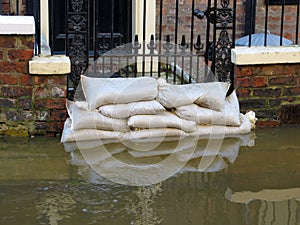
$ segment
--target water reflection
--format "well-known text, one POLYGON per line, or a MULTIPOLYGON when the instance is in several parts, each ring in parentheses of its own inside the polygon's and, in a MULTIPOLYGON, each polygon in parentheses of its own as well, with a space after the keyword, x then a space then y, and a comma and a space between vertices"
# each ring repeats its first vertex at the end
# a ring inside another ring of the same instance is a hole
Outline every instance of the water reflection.
POLYGON ((248 137, 226 137, 219 152, 207 151, 204 147, 207 141, 199 139, 191 155, 188 150, 195 144, 187 138, 178 145, 178 140, 169 140, 158 145, 158 142, 149 142, 103 143, 110 154, 97 152, 99 142, 73 143, 66 146, 67 153, 57 139, 45 139, 37 138, 17 141, 14 139, 0 138, 0 224, 61 224, 84 224, 111 225, 122 224, 211 225, 220 224, 251 225, 255 224, 264 225, 300 225, 300 203, 299 198, 300 178, 300 149, 299 128, 282 128, 280 129, 256 129, 256 139, 248 137), (115 183, 100 175, 88 164, 78 148, 80 144, 91 164, 100 165, 107 168, 102 170, 110 175, 109 171, 117 172, 121 175, 111 175, 114 179, 133 184, 141 179, 148 182, 159 176, 154 174, 144 178, 144 173, 138 174, 140 167, 149 168, 153 164, 158 168, 155 173, 162 167, 164 161, 171 156, 175 167, 188 159, 182 168, 174 170, 176 174, 165 180, 152 185, 142 186, 131 186, 115 183), (111 163, 112 157, 124 164, 129 164, 139 169, 127 171, 121 164, 111 163), (210 166, 205 167, 199 162, 207 157, 210 166), (120 168, 114 169, 115 164, 120 168))
POLYGON ((114 139, 112 142, 91 141, 64 143, 65 151, 70 152, 71 160, 71 164, 76 165, 89 166, 91 170, 95 171, 98 175, 106 178, 113 182, 125 185, 140 186, 145 186, 159 183, 173 176, 179 172, 216 172, 225 169, 228 163, 234 163, 238 155, 239 150, 241 146, 254 146, 255 134, 249 134, 239 135, 228 137, 224 139, 200 139, 196 137, 188 137, 177 139, 167 139, 162 142, 155 139, 131 140, 121 141, 116 144, 114 139))

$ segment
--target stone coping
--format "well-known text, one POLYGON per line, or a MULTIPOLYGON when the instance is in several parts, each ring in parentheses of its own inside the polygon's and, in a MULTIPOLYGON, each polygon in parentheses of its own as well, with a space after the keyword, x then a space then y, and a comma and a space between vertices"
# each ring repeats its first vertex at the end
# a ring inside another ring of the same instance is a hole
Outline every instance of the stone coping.
POLYGON ((46 56, 44 57, 40 56, 36 56, 30 61, 29 62, 29 73, 32 74, 46 75, 57 74, 57 75, 62 74, 69 74, 71 71, 71 63, 69 57, 62 55, 58 55, 60 56, 46 56))
POLYGON ((300 63, 300 46, 293 46, 270 47, 237 47, 231 51, 232 62, 237 65, 246 65, 269 64, 292 63, 300 63))
POLYGON ((0 15, 0 35, 10 35, 14 34, 21 35, 31 35, 35 34, 35 24, 34 17, 32 16, 4 16, 0 15))

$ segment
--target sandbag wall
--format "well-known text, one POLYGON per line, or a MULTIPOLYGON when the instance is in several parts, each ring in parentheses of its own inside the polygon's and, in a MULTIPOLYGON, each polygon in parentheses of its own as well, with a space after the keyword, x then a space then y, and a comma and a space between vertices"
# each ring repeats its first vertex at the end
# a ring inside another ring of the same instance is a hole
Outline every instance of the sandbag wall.
MULTIPOLYGON (((94 78, 81 76, 81 83, 86 101, 67 102, 67 106, 69 117, 66 121, 61 141, 63 143, 67 142, 91 140, 129 140, 145 138, 178 137, 194 136, 203 137, 209 137, 210 135, 223 134, 225 135, 249 133, 251 129, 251 122, 248 115, 244 115, 240 113, 238 100, 235 92, 226 97, 229 86, 229 84, 224 82, 200 83, 195 84, 175 85, 168 84, 164 79, 156 79, 148 77, 132 78, 120 78, 116 79, 106 78, 94 78)), ((252 127, 255 122, 252 121, 252 127)))

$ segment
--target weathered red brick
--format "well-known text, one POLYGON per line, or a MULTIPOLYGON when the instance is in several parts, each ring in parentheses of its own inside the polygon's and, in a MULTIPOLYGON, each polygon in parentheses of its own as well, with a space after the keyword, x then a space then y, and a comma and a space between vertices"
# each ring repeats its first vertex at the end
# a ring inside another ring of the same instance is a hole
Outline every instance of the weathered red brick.
POLYGON ((14 85, 18 84, 18 75, 16 74, 0 74, 0 84, 14 85))
POLYGON ((15 62, 15 71, 19 73, 21 73, 28 74, 29 70, 29 65, 27 64, 30 64, 26 61, 21 61, 19 62, 15 62))
POLYGON ((252 87, 266 87, 267 85, 267 79, 264 77, 253 77, 252 80, 252 87))
POLYGON ((3 59, 3 54, 4 56, 3 50, 0 50, 0 61, 4 60, 3 59))
POLYGON ((269 85, 295 85, 297 84, 297 80, 295 76, 293 76, 289 75, 291 76, 286 76, 274 77, 269 79, 269 85))
POLYGON ((246 99, 240 100, 240 105, 241 109, 246 110, 250 109, 249 110, 262 108, 266 108, 266 100, 261 98, 257 99, 246 99))
POLYGON ((32 111, 28 110, 21 110, 19 113, 19 120, 22 121, 34 121, 34 113, 32 111))
POLYGON ((2 86, 1 88, 2 96, 9 97, 19 97, 28 96, 32 96, 32 87, 14 86, 2 86))
POLYGON ((281 99, 283 100, 282 101, 287 102, 291 103, 289 102, 295 102, 296 101, 296 97, 286 97, 281 99))
POLYGON ((300 70, 300 64, 288 64, 284 67, 283 74, 288 75, 295 75, 299 74, 300 70))
POLYGON ((66 97, 66 86, 54 86, 56 87, 52 87, 51 90, 52 97, 56 98, 59 97, 66 97))
POLYGON ((65 122, 59 122, 55 121, 53 122, 48 122, 47 132, 54 133, 61 133, 63 129, 64 123, 65 122))
POLYGON ((66 85, 67 83, 67 79, 66 75, 54 75, 56 76, 50 75, 47 76, 43 75, 35 75, 34 77, 34 81, 35 85, 39 85, 43 84, 50 85, 66 85))
POLYGON ((249 89, 243 88, 238 88, 237 90, 237 94, 239 98, 248 97, 250 96, 251 91, 249 89))
POLYGON ((269 105, 271 108, 280 106, 281 104, 281 99, 280 98, 277 98, 273 99, 269 99, 269 105))
POLYGON ((36 110, 36 121, 49 121, 50 114, 48 110, 36 110))
POLYGON ((244 66, 246 67, 236 67, 235 70, 236 77, 247 77, 252 76, 253 72, 252 73, 252 68, 248 66, 244 66))
POLYGON ((5 62, 0 62, 0 73, 4 73, 15 72, 16 65, 14 64, 16 63, 9 62, 3 61, 5 62))
POLYGON ((33 85, 33 79, 31 75, 27 74, 22 74, 20 75, 20 79, 19 83, 20 85, 29 86, 33 85))
POLYGON ((27 98, 23 99, 19 99, 18 102, 18 108, 21 109, 25 109, 27 110, 32 108, 32 99, 30 98, 27 98))
POLYGON ((14 99, 4 98, 0 98, 0 108, 15 108, 16 106, 16 100, 14 99))
POLYGON ((51 93, 51 89, 50 91, 49 87, 45 86, 38 86, 40 87, 36 87, 34 91, 34 98, 39 99, 51 98, 52 97, 51 93))
POLYGON ((65 98, 55 98, 53 99, 41 99, 35 100, 34 104, 36 109, 65 109, 65 98))
POLYGON ((236 78, 236 86, 237 88, 242 87, 250 87, 251 85, 251 79, 249 78, 236 78))
POLYGON ((7 35, 9 36, 0 36, 0 48, 16 48, 17 45, 16 38, 17 37, 13 36, 7 35))
POLYGON ((256 124, 257 127, 275 127, 280 125, 280 121, 274 120, 261 120, 259 118, 256 124))
POLYGON ((280 75, 285 73, 283 73, 284 69, 284 65, 264 65, 260 66, 257 66, 257 72, 254 74, 261 75, 280 75))
POLYGON ((18 60, 19 61, 28 61, 32 59, 33 55, 33 49, 19 50, 21 49, 11 49, 13 50, 9 50, 7 54, 8 54, 8 60, 14 61, 18 60))
POLYGON ((67 117, 67 111, 65 110, 54 110, 51 112, 50 119, 50 120, 59 121, 65 121, 67 117))
POLYGON ((32 36, 21 36, 20 39, 21 39, 20 41, 22 45, 21 47, 25 48, 26 49, 34 49, 34 37, 32 36))
POLYGON ((284 88, 283 91, 283 96, 299 96, 300 94, 300 87, 298 86, 294 87, 284 88))
POLYGON ((253 94, 254 96, 267 97, 279 97, 281 94, 282 90, 279 88, 269 88, 265 89, 259 89, 253 90, 253 94))
POLYGON ((11 62, 3 61, 4 62, 0 62, 0 73, 8 73, 12 72, 23 73, 28 73, 28 62, 26 61, 15 62, 11 62))

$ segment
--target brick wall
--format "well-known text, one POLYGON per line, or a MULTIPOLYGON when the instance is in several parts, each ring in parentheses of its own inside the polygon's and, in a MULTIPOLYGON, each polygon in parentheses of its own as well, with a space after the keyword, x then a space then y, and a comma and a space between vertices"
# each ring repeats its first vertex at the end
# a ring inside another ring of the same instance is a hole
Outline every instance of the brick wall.
POLYGON ((42 134, 45 135, 53 135, 61 132, 63 126, 63 122, 66 118, 65 102, 66 90, 66 76, 62 75, 30 75, 28 69, 29 61, 33 58, 34 37, 30 35, 1 35, 0 38, 0 135, 16 135, 21 136, 42 134))
MULTIPOLYGON (((282 113, 285 106, 298 106, 300 103, 300 63, 294 64, 285 64, 263 65, 256 65, 236 66, 235 71, 236 76, 235 85, 237 89, 237 93, 240 101, 241 111, 245 112, 249 110, 254 110, 258 118, 258 126, 277 126, 283 124, 282 117, 282 113)), ((296 119, 298 121, 294 121, 294 123, 299 124, 300 118, 296 119)))

